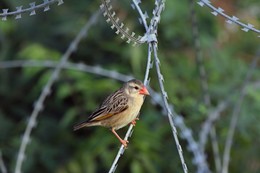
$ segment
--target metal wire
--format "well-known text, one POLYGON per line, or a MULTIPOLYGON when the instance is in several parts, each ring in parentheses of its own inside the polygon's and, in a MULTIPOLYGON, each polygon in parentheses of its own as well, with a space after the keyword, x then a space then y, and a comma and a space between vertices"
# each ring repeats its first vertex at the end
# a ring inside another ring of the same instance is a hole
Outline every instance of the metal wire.
POLYGON ((61 58, 60 62, 57 65, 54 70, 45 86, 44 86, 40 95, 31 114, 25 131, 23 135, 21 144, 20 146, 18 155, 15 167, 15 173, 21 173, 22 165, 25 158, 25 151, 27 146, 30 141, 30 137, 33 127, 35 127, 37 123, 37 118, 40 112, 43 108, 43 104, 46 97, 50 94, 52 86, 57 79, 62 68, 69 58, 71 54, 75 51, 80 41, 86 36, 89 29, 97 20, 98 15, 99 17, 99 12, 95 12, 92 16, 89 21, 85 24, 76 37, 70 44, 69 48, 67 50, 61 58))

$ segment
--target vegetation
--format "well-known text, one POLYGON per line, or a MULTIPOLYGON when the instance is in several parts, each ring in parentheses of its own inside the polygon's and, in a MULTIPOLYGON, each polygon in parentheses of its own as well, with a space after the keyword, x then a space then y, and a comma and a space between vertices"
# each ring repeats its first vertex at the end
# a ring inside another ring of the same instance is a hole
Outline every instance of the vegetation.
MULTIPOLYGON (((191 1, 176 1, 168 0, 164 10, 161 15, 161 20, 158 26, 158 55, 160 59, 165 88, 168 94, 168 100, 178 114, 182 116, 187 127, 192 130, 194 139, 200 144, 200 135, 207 120, 223 101, 225 106, 213 124, 216 134, 222 168, 223 156, 230 127, 230 123, 234 114, 238 119, 231 148, 229 172, 246 172, 255 173, 260 171, 260 140, 259 111, 260 113, 259 63, 256 58, 260 56, 259 47, 259 34, 252 32, 243 32, 240 26, 234 24, 230 25, 226 23, 224 17, 211 15, 209 8, 195 5, 201 54, 203 58, 201 64, 196 57, 198 50, 194 45, 194 39, 191 15, 191 1), (208 92, 201 86, 201 82, 200 69, 201 65, 205 68, 208 87, 208 92), (204 102, 205 91, 210 95, 210 105, 204 102)), ((69 57, 69 67, 75 66, 74 70, 68 69, 63 69, 51 89, 36 120, 35 129, 33 127, 22 168, 22 172, 52 173, 99 173, 108 172, 120 146, 119 142, 109 130, 101 127, 95 127, 73 132, 72 128, 74 124, 84 119, 98 106, 105 96, 118 88, 122 85, 122 81, 116 80, 108 73, 95 74, 95 70, 104 69, 126 75, 131 75, 140 80, 144 79, 147 57, 147 44, 136 46, 127 43, 114 33, 103 16, 99 15, 88 31, 88 35, 78 45, 76 50, 69 57), (92 73, 81 71, 82 65, 88 65, 92 73)), ((99 9, 100 1, 77 0, 77 4, 73 1, 66 1, 61 7, 54 4, 50 5, 50 10, 46 12, 37 11, 36 15, 29 17, 28 13, 22 14, 22 19, 16 20, 13 15, 0 23, 0 152, 8 172, 14 172, 22 137, 24 133, 30 116, 44 87, 52 74, 55 67, 81 29, 99 9), (11 68, 12 63, 17 63, 16 68, 11 68)), ((129 147, 119 161, 116 172, 153 173, 183 172, 182 167, 167 116, 163 114, 164 108, 154 103, 152 97, 147 97, 138 122, 130 139, 129 147)), ((235 15, 245 23, 252 23, 256 28, 260 28, 260 21, 259 1, 253 0, 244 1, 212 2, 215 7, 222 7, 229 16, 235 15)), ((131 1, 113 1, 113 7, 121 21, 137 34, 142 36, 145 32, 143 26, 138 23, 139 13, 131 8, 131 1)), ((186 164, 190 172, 195 172, 197 168, 193 161, 194 155, 190 151, 188 142, 183 137, 182 129, 177 127, 186 164)), ((205 148, 206 159, 212 172, 218 172, 215 163, 217 158, 212 147, 213 140, 209 136, 205 148)), ((1 9, 9 8, 11 12, 17 6, 26 5, 29 1, 19 1, 1 0, 0 5, 1 9)), ((139 6, 148 13, 148 24, 151 19, 155 1, 143 1, 139 6)), ((154 90, 161 93, 154 65, 150 73, 150 86, 154 90)), ((127 127, 118 131, 122 137, 126 133, 127 127)))

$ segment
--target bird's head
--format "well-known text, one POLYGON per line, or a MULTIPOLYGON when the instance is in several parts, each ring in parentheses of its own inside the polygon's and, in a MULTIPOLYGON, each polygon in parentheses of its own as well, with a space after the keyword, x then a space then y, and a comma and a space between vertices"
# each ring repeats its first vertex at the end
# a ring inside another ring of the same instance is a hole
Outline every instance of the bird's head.
POLYGON ((125 84, 125 90, 128 95, 129 93, 129 95, 134 97, 135 96, 146 95, 150 95, 147 89, 143 83, 139 80, 135 79, 133 79, 129 81, 125 84))

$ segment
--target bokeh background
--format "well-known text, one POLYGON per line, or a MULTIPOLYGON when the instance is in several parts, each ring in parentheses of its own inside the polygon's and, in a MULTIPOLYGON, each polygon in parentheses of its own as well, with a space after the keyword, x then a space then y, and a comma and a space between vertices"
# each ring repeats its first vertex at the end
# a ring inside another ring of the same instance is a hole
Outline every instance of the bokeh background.
MULTIPOLYGON (((168 0, 162 15, 158 30, 158 51, 165 82, 165 87, 169 97, 169 102, 174 105, 176 112, 184 117, 185 124, 193 131, 194 137, 197 141, 203 123, 207 118, 209 111, 214 110, 221 101, 230 99, 230 104, 215 122, 221 160, 233 109, 236 104, 251 63, 255 57, 259 56, 259 34, 251 32, 243 32, 238 25, 228 25, 222 17, 212 15, 209 8, 195 5, 202 57, 207 76, 211 103, 209 107, 204 104, 198 65, 195 56, 194 38, 192 34, 191 1, 180 1, 168 0)), ((99 8, 101 1, 80 0, 66 1, 60 6, 53 4, 48 12, 36 11, 37 15, 31 17, 27 14, 23 14, 21 19, 17 20, 9 16, 7 21, 0 21, 0 64, 9 61, 38 61, 38 67, 26 67, 8 68, 4 65, 0 66, 0 149, 8 171, 13 173, 22 137, 34 105, 51 74, 53 69, 44 67, 44 61, 58 62, 70 44, 81 28, 99 8)), ((40 113, 37 119, 37 124, 32 132, 22 169, 26 173, 84 173, 99 173, 108 171, 119 148, 119 142, 109 130, 99 127, 87 128, 73 133, 72 128, 74 124, 86 118, 100 103, 104 97, 121 86, 122 82, 111 78, 74 70, 62 70, 58 80, 54 84, 50 94, 44 102, 44 108, 40 113)), ((116 172, 148 173, 155 173, 182 172, 182 168, 167 117, 162 114, 162 108, 151 103, 151 98, 147 98, 141 112, 140 120, 136 125, 134 133, 130 139, 130 144, 120 161, 116 172)), ((100 15, 97 20, 96 24, 91 27, 87 37, 81 41, 77 49, 69 58, 69 62, 96 66, 128 75, 143 80, 145 71, 147 56, 147 45, 133 46, 120 39, 105 21, 104 17, 100 15)), ((238 122, 231 151, 231 156, 229 172, 236 173, 241 172, 256 173, 260 171, 260 124, 260 90, 259 86, 260 78, 259 62, 258 62, 246 87, 246 93, 238 117, 238 122)), ((222 7, 229 16, 235 15, 245 23, 252 23, 256 28, 260 28, 260 1, 256 0, 231 0, 227 1, 214 1, 212 5, 222 7)), ((140 35, 144 35, 144 30, 138 21, 138 13, 131 8, 131 1, 113 1, 113 6, 119 18, 133 31, 140 35)), ((9 8, 11 12, 18 6, 28 7, 30 1, 0 0, 1 9, 9 8)), ((194 156, 188 151, 186 140, 181 140, 184 156, 190 172, 195 172, 196 168, 192 162, 194 156)), ((212 172, 216 172, 212 150, 211 141, 206 144, 207 161, 212 172)), ((151 18, 154 5, 154 0, 142 1, 141 7, 151 18)), ((156 74, 153 67, 150 76, 150 86, 156 91, 160 91, 156 74)), ((127 127, 119 131, 119 135, 124 136, 127 127)))

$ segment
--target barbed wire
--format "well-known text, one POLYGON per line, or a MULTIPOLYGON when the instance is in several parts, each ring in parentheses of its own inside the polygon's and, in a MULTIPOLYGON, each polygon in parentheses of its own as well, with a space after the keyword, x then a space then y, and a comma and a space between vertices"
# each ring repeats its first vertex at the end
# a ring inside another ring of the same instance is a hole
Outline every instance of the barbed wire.
MULTIPOLYGON (((148 86, 149 80, 149 72, 153 65, 151 58, 152 51, 154 56, 158 78, 162 95, 157 93, 156 97, 157 103, 160 99, 160 105, 164 108, 165 112, 168 116, 177 148, 184 172, 188 172, 187 166, 184 159, 181 146, 179 143, 176 127, 180 128, 181 132, 180 136, 188 141, 188 149, 193 152, 194 156, 193 163, 198 166, 198 172, 210 172, 205 157, 204 152, 200 151, 200 147, 194 139, 192 135, 192 130, 187 127, 184 122, 182 116, 177 115, 174 110, 172 105, 167 102, 168 97, 163 84, 164 81, 163 76, 160 71, 160 61, 157 54, 157 31, 158 23, 160 20, 160 15, 164 7, 164 1, 156 0, 155 3, 156 7, 153 11, 153 15, 149 27, 145 21, 148 17, 147 12, 143 13, 139 5, 142 1, 138 0, 133 0, 132 7, 138 11, 140 15, 140 20, 144 26, 146 31, 145 36, 136 38, 134 33, 128 34, 129 29, 125 29, 123 24, 119 23, 119 19, 115 16, 114 12, 111 12, 112 6, 109 5, 110 0, 104 0, 101 9, 105 10, 106 16, 108 17, 107 22, 112 21, 112 30, 114 27, 117 29, 116 34, 121 33, 121 38, 127 38, 127 42, 133 41, 134 45, 146 42, 148 43, 148 53, 147 62, 144 80, 144 84, 148 86)), ((115 71, 106 70, 100 67, 96 66, 95 67, 86 65, 81 63, 77 64, 67 62, 66 58, 63 63, 61 57, 61 61, 56 63, 52 61, 44 61, 45 64, 40 65, 38 61, 30 61, 24 62, 20 61, 8 62, 0 62, 0 68, 9 68, 17 66, 39 66, 43 66, 55 68, 49 81, 52 80, 48 88, 48 82, 44 87, 31 115, 23 137, 17 160, 17 165, 19 157, 21 161, 20 171, 15 173, 20 173, 23 160, 24 160, 26 147, 30 140, 30 134, 32 129, 36 124, 36 119, 39 113, 43 108, 43 103, 45 99, 51 92, 51 87, 58 77, 60 70, 64 68, 83 71, 91 73, 105 76, 124 81, 133 77, 123 75, 115 71), (23 154, 19 156, 23 144, 25 143, 23 154), (44 98, 41 101, 41 96, 44 98), (27 134, 27 128, 29 129, 27 134)), ((215 110, 211 112, 201 131, 202 136, 200 139, 200 143, 205 147, 208 131, 212 130, 211 126, 218 118, 221 112, 229 106, 229 100, 220 103, 215 110)), ((26 9, 22 9, 22 7, 18 7, 16 12, 8 12, 8 9, 0 14, 1 20, 6 20, 6 16, 14 15, 16 19, 21 18, 21 14, 29 11, 31 16, 35 13, 35 9, 44 8, 44 12, 49 10, 49 5, 58 0, 50 0, 52 1, 45 0, 42 5, 46 2, 45 6, 36 6, 32 4, 30 8, 26 9), (2 16, 2 14, 7 14, 2 16)), ((250 30, 259 33, 251 24, 240 25, 238 20, 233 16, 231 21, 227 20, 228 23, 236 23, 243 27, 242 30, 246 32, 250 30)), ((115 171, 119 159, 123 154, 125 150, 122 144, 117 155, 109 171, 111 173, 115 171)), ((133 132, 133 127, 131 124, 125 136, 125 141, 133 132)), ((218 10, 211 13, 214 15, 220 14, 225 17, 222 13, 225 14, 221 8, 214 8, 218 10)), ((69 49, 71 46, 71 52, 75 51, 78 43, 71 42, 69 49)), ((197 3, 202 6, 208 3, 211 5, 209 1, 205 0, 202 0, 197 3)), ((239 97, 242 101, 246 93, 243 93, 244 95, 239 97)), ((204 95, 204 100, 206 104, 207 97, 204 95)), ((204 88, 204 93, 209 90, 204 88)), ((1 150, 0 152, 0 163, 1 161, 1 150)), ((59 0, 59 6, 62 0, 59 0)), ((197 48, 195 44, 195 50, 197 48)), ((229 150, 229 156, 230 154, 230 148, 229 150)), ((211 140, 214 142, 215 139, 211 140)))
POLYGON ((191 10, 190 17, 191 15, 192 34, 194 46, 195 53, 195 57, 199 74, 200 80, 200 85, 202 90, 203 100, 205 106, 210 106, 211 104, 211 97, 210 97, 208 84, 205 66, 204 65, 204 59, 202 53, 201 46, 199 38, 199 33, 197 15, 195 9, 195 0, 190 0, 190 12, 191 10))
POLYGON ((38 99, 35 104, 34 108, 30 117, 23 136, 18 155, 15 167, 15 173, 21 173, 21 170, 23 162, 25 158, 25 151, 27 146, 30 141, 30 135, 32 130, 36 125, 36 121, 37 117, 39 114, 39 112, 43 110, 43 104, 45 99, 51 92, 51 88, 54 82, 56 81, 63 66, 66 62, 72 53, 76 50, 79 43, 82 39, 86 36, 89 29, 97 20, 99 13, 97 12, 92 15, 90 19, 82 28, 75 38, 70 44, 68 48, 61 58, 61 59, 55 68, 49 79, 46 84, 43 88, 41 93, 38 99))
MULTIPOLYGON (((221 162, 217 140, 215 128, 213 122, 218 118, 220 114, 228 105, 228 101, 223 101, 219 106, 217 110, 211 115, 209 115, 209 119, 203 124, 203 127, 200 134, 200 141, 202 152, 204 153, 206 141, 206 137, 209 131, 211 136, 213 152, 215 161, 215 163, 217 172, 221 172, 221 162)), ((256 29, 252 24, 247 24, 247 25, 239 21, 239 20, 240 19, 235 16, 231 17, 224 13, 224 10, 221 8, 217 8, 212 5, 210 1, 206 0, 202 0, 197 3, 201 6, 205 5, 213 10, 212 15, 216 16, 219 14, 226 18, 226 22, 229 24, 235 23, 241 27, 243 31, 247 32, 250 30, 255 32, 259 34, 260 30, 256 29)), ((235 125, 234 121, 238 121, 232 118, 231 124, 233 124, 233 125, 232 129, 230 126, 229 135, 231 137, 231 141, 228 137, 227 139, 223 158, 223 162, 222 173, 227 173, 230 154, 230 150, 232 142, 232 133, 234 134, 235 125)), ((211 105, 210 102, 208 92, 205 93, 205 89, 209 88, 205 84, 206 78, 203 79, 204 70, 200 68, 199 71, 201 76, 202 76, 201 80, 201 84, 202 88, 204 91, 204 102, 207 107, 211 105)), ((198 48, 199 44, 195 41, 195 48, 197 53, 196 56, 201 55, 200 51, 198 48)), ((240 104, 242 104, 242 101, 245 94, 244 93, 244 88, 241 93, 242 97, 240 104)), ((196 19, 195 15, 192 15, 192 20, 196 20, 196 19)), ((192 31, 196 36, 197 32, 196 29, 192 31)), ((200 64, 199 65, 200 67, 204 67, 200 64)), ((237 113, 238 115, 239 109, 237 113)), ((199 57, 198 60, 200 60, 199 57)), ((241 107, 237 108, 238 109, 241 107)))
POLYGON ((1 150, 0 148, 0 169, 2 173, 7 173, 7 169, 4 162, 1 150))
MULTIPOLYGON (((206 162, 205 157, 201 151, 199 146, 200 146, 204 143, 200 141, 199 145, 194 139, 192 135, 192 130, 188 128, 185 124, 183 119, 181 115, 179 115, 174 112, 175 117, 174 121, 176 125, 180 130, 180 136, 188 142, 188 150, 192 152, 194 156, 193 162, 198 168, 198 172, 205 172, 205 166, 206 162)), ((82 63, 78 63, 66 62, 62 68, 64 69, 85 72, 107 77, 124 82, 128 81, 129 79, 134 78, 130 75, 125 75, 112 70, 108 70, 98 66, 90 66, 82 63)), ((5 68, 33 67, 38 67, 55 68, 59 61, 47 60, 42 61, 38 60, 15 60, 13 61, 4 61, 0 62, 0 68, 4 69, 5 68)), ((230 99, 233 95, 226 100, 220 102, 215 108, 211 110, 209 114, 208 119, 212 119, 212 123, 220 116, 221 112, 225 110, 229 106, 230 106, 232 101, 230 99)), ((167 112, 165 109, 163 101, 160 93, 155 92, 153 89, 149 88, 149 91, 151 95, 151 103, 154 105, 158 105, 163 108, 162 113, 167 116, 167 112)), ((250 88, 256 89, 260 88, 260 81, 256 81, 248 83, 247 88, 252 87, 250 88)), ((208 127, 208 130, 203 130, 201 132, 210 131, 210 125, 203 125, 202 128, 208 127)), ((169 106, 171 110, 173 106, 170 104, 169 106)), ((204 123, 207 124, 209 123, 204 123)))
MULTIPOLYGON (((206 71, 204 64, 204 56, 202 55, 202 51, 200 42, 199 37, 199 32, 198 25, 197 14, 195 10, 195 0, 191 0, 190 3, 190 8, 191 13, 190 13, 192 25, 192 34, 194 45, 195 53, 195 57, 199 75, 200 81, 200 86, 202 91, 203 103, 206 109, 209 110, 209 109, 212 105, 211 104, 211 97, 209 92, 208 81, 206 71)), ((212 144, 213 151, 216 169, 219 173, 221 169, 221 163, 220 156, 217 139, 214 126, 212 126, 211 129, 210 133, 212 144)), ((201 148, 201 153, 205 153, 204 148, 201 148)))
MULTIPOLYGON (((133 78, 133 76, 129 75, 125 75, 112 70, 107 70, 99 66, 93 66, 87 65, 83 63, 78 63, 66 62, 63 66, 62 68, 65 69, 79 71, 90 73, 107 77, 125 82, 133 78)), ((37 60, 14 60, 12 61, 0 61, 0 68, 8 68, 27 67, 39 67, 54 68, 58 65, 58 61, 48 60, 41 60, 43 61, 37 60)))
MULTIPOLYGON (((158 23, 160 19, 160 14, 164 8, 164 1, 155 1, 156 8, 153 11, 154 17, 152 18, 150 27, 148 28, 149 34, 146 34, 146 38, 149 38, 146 40, 149 40, 151 42, 156 41, 157 27, 158 23)), ((147 63, 146 74, 147 74, 149 73, 149 69, 152 68, 152 64, 149 59, 150 59, 149 57, 151 57, 152 47, 151 49, 152 45, 150 44, 149 43, 148 53, 148 59, 147 63)), ((181 154, 182 158, 181 158, 185 170, 185 168, 187 169, 186 165, 183 158, 182 153, 181 154)), ((141 11, 139 7, 138 4, 141 2, 134 1, 134 4, 136 4, 137 9, 139 8, 139 12, 141 11)), ((144 20, 143 21, 144 26, 147 26, 146 21, 145 22, 146 16, 145 18, 144 16, 140 18, 144 20)), ((130 129, 126 135, 126 137, 131 135, 132 132, 130 129)), ((124 149, 123 147, 121 151, 120 149, 119 152, 121 154, 116 155, 119 156, 123 154, 122 150, 124 149)), ((116 167, 117 166, 112 167, 111 171, 112 170, 114 171, 116 167)), ((181 149, 180 145, 178 143, 178 148, 181 149)), ((146 14, 147 13, 142 13, 141 16, 146 14)), ((147 81, 147 77, 145 77, 145 81, 147 81)), ((144 28, 147 30, 147 27, 144 28)), ((149 75, 146 75, 144 76, 148 76, 149 75)), ((115 158, 120 158, 118 157, 117 157, 115 158)), ((116 159, 114 160, 119 160, 117 159, 116 159)), ((115 163, 118 161, 114 162, 115 163)), ((131 129, 131 125, 130 128, 131 129)), ((114 163, 113 165, 115 165, 114 163)))
MULTIPOLYGON (((148 45, 148 50, 147 61, 145 74, 144 81, 144 85, 149 85, 149 74, 150 70, 152 67, 151 52, 152 54, 152 46, 150 42, 148 45)), ((141 7, 140 9, 139 5, 141 1, 139 0, 133 0, 133 2, 132 7, 136 7, 134 9, 136 8, 138 12, 141 17, 141 20, 144 27, 146 31, 146 34, 148 31, 148 26, 146 21, 147 15, 147 14, 142 12, 141 7)), ((117 168, 118 162, 120 158, 123 154, 125 150, 125 148, 122 144, 111 166, 109 170, 109 173, 111 173, 115 172, 116 168, 117 168)), ((124 138, 124 140, 128 140, 128 138, 132 135, 134 126, 131 124, 128 129, 126 134, 124 138)))
MULTIPOLYGON (((76 63, 66 62, 62 68, 64 69, 71 70, 80 71, 90 73, 107 77, 125 82, 134 77, 130 76, 132 75, 126 75, 119 73, 115 71, 107 70, 101 67, 97 66, 91 66, 81 63, 76 63)), ((205 160, 201 153, 200 153, 198 145, 194 139, 191 132, 191 129, 188 129, 184 122, 182 117, 181 116, 176 114, 175 117, 175 122, 177 127, 180 128, 181 132, 181 137, 186 140, 187 140, 188 144, 188 149, 194 154, 194 158, 193 162, 195 165, 199 165, 198 167, 202 168, 203 162, 205 165, 205 160)), ((0 62, 0 68, 4 69, 5 68, 34 67, 38 67, 55 68, 59 62, 58 61, 48 60, 41 61, 37 60, 16 60, 12 61, 4 61, 0 62)), ((167 116, 167 112, 164 105, 161 94, 156 92, 151 88, 148 86, 149 87, 149 91, 151 95, 151 101, 153 105, 159 105, 162 109, 162 113, 167 116)), ((169 105, 170 109, 172 110, 173 105, 169 105)), ((152 67, 150 63, 150 68, 152 67)))
MULTIPOLYGON (((255 28, 254 25, 250 24, 251 23, 246 24, 240 21, 239 22, 239 18, 235 16, 232 16, 232 17, 228 15, 223 11, 225 10, 219 7, 217 8, 213 6, 209 0, 201 0, 197 2, 201 7, 206 6, 214 11, 210 13, 212 13, 215 16, 219 15, 218 14, 224 17, 225 18, 227 23, 230 24, 236 24, 241 27, 244 32, 252 31, 258 34, 260 34, 260 30, 255 28)), ((258 36, 259 38, 260 36, 260 35, 258 36)))
POLYGON ((30 12, 29 16, 36 15, 36 10, 39 9, 43 9, 44 13, 45 12, 50 10, 50 5, 56 2, 58 2, 58 6, 62 4, 63 4, 63 0, 43 0, 43 3, 41 4, 36 5, 36 3, 35 2, 29 3, 30 7, 28 8, 23 9, 23 6, 20 6, 16 7, 16 11, 9 12, 8 13, 9 9, 2 9, 2 11, 4 12, 0 13, 0 17, 2 17, 2 21, 6 21, 8 16, 15 16, 15 19, 19 19, 22 18, 22 13, 30 12))
MULTIPOLYGON (((191 129, 186 126, 182 116, 177 114, 174 110, 172 104, 169 104, 168 108, 169 107, 171 111, 174 116, 171 117, 177 128, 178 127, 180 130, 180 137, 186 140, 188 144, 188 150, 193 153, 193 158, 194 156, 193 163, 197 168, 197 172, 200 173, 209 173, 210 171, 208 167, 207 162, 205 156, 203 152, 202 153, 198 144, 194 138, 192 133, 192 129, 191 129)), ((168 116, 168 113, 164 104, 164 102, 161 94, 158 93, 153 91, 154 90, 149 90, 152 96, 152 103, 155 105, 160 105, 162 109, 163 107, 162 113, 166 116, 168 116)), ((177 129, 175 128, 174 128, 172 129, 177 129)))
POLYGON ((204 152, 205 149, 205 146, 207 142, 207 137, 210 132, 211 128, 214 124, 214 123, 219 117, 224 110, 229 106, 231 102, 231 98, 229 98, 229 99, 221 101, 215 108, 208 113, 208 116, 206 120, 203 124, 201 130, 199 134, 199 140, 200 146, 204 152))
MULTIPOLYGON (((207 137, 210 132, 211 128, 215 122, 216 121, 218 120, 222 112, 228 108, 231 104, 233 102, 232 99, 233 95, 232 95, 225 99, 219 103, 216 107, 209 112, 207 120, 203 123, 199 136, 199 141, 201 148, 205 148, 205 146, 207 142, 207 137)), ((247 86, 249 87, 254 86, 252 87, 259 88, 260 83, 257 80, 256 82, 252 82, 247 86)), ((238 93, 240 92, 235 92, 238 93)))
POLYGON ((144 43, 144 42, 141 38, 143 37, 139 36, 135 37, 136 34, 133 32, 129 33, 129 28, 125 28, 125 24, 122 23, 118 17, 116 17, 116 15, 115 11, 112 11, 112 5, 108 4, 112 1, 108 0, 102 0, 102 4, 100 6, 101 10, 102 10, 105 12, 103 13, 104 17, 108 17, 107 18, 106 22, 109 23, 110 21, 112 25, 111 27, 112 29, 116 29, 116 34, 121 34, 121 39, 127 39, 127 43, 133 42, 134 45, 144 43))
POLYGON ((184 172, 187 173, 188 171, 188 169, 185 162, 181 145, 180 145, 177 133, 177 130, 174 124, 173 119, 173 115, 169 107, 168 100, 167 102, 168 97, 167 93, 164 88, 163 81, 163 76, 160 71, 160 66, 159 68, 160 63, 159 59, 157 55, 157 45, 158 44, 154 43, 153 48, 154 55, 156 67, 157 75, 158 75, 158 79, 163 98, 165 109, 166 109, 169 120, 172 130, 172 131, 177 148, 179 156, 180 157, 183 169, 184 172))
MULTIPOLYGON (((123 154, 125 150, 125 148, 122 144, 112 164, 110 168, 109 173, 111 173, 115 172, 115 171, 117 167, 118 162, 120 158, 123 154)), ((144 80, 144 85, 148 86, 149 82, 148 77, 149 79, 149 72, 151 68, 151 53, 152 52, 148 51, 148 55, 146 69, 144 80)), ((133 131, 133 127, 135 127, 131 124, 128 129, 126 134, 124 138, 124 140, 128 140, 128 138, 132 135, 133 131)))
POLYGON ((240 91, 239 97, 233 109, 232 114, 231 120, 225 144, 223 158, 223 162, 222 173, 228 173, 228 169, 229 165, 231 148, 233 141, 234 136, 237 125, 238 120, 244 98, 246 94, 246 87, 248 84, 250 80, 257 65, 257 63, 260 58, 260 51, 259 51, 253 60, 247 73, 243 84, 240 91))
MULTIPOLYGON (((171 109, 170 109, 168 101, 167 102, 168 97, 167 93, 164 88, 163 81, 163 75, 161 74, 160 67, 160 61, 157 54, 158 47, 157 43, 157 39, 156 39, 154 39, 150 41, 149 45, 152 45, 152 48, 154 57, 155 65, 161 92, 162 94, 164 106, 166 111, 167 111, 167 115, 171 126, 173 135, 177 148, 178 152, 182 165, 183 171, 186 173, 188 172, 188 170, 183 154, 182 148, 179 142, 178 136, 177 134, 177 130, 173 121, 173 115, 171 109)), ((151 38, 155 37, 156 38, 158 25, 160 20, 161 14, 165 7, 165 1, 163 0, 156 0, 155 3, 155 8, 153 11, 153 16, 150 23, 149 29, 147 35, 151 38)))
MULTIPOLYGON (((151 62, 149 62, 149 57, 150 57, 153 50, 154 54, 155 62, 159 62, 159 59, 157 55, 157 39, 156 37, 158 24, 160 20, 160 16, 165 6, 164 2, 166 2, 163 0, 156 0, 155 3, 155 8, 153 11, 153 16, 150 23, 149 28, 145 24, 146 33, 145 35, 147 39, 149 44, 148 53, 148 60, 146 68, 146 75, 148 74, 147 72, 151 67, 151 62)), ((180 146, 177 134, 177 131, 175 127, 171 116, 170 115, 171 112, 169 108, 168 102, 164 100, 164 104, 165 104, 167 110, 170 123, 171 126, 173 130, 173 134, 176 144, 177 148, 184 172, 187 173, 188 171, 184 158, 182 151, 181 144, 180 146)), ((124 148, 122 144, 117 155, 109 171, 109 173, 114 173, 117 166, 117 163, 120 157, 124 152, 124 148)), ((139 5, 140 1, 135 1, 134 4, 138 9, 140 16, 142 16, 146 13, 142 13, 141 8, 140 10, 139 5)), ((132 134, 132 130, 133 126, 131 124, 126 134, 125 140, 132 134)), ((160 84, 161 90, 163 97, 165 93, 164 86, 160 83, 160 84)), ((159 67, 158 66, 157 70, 158 76, 162 77, 161 73, 160 75, 159 76, 160 71, 159 67)), ((141 17, 144 23, 146 18, 147 17, 141 17)), ((160 78, 159 79, 158 77, 159 81, 160 82, 160 78)))
POLYGON ((141 0, 132 0, 133 3, 131 5, 134 10, 137 10, 140 16, 139 20, 140 24, 141 24, 144 26, 146 33, 148 30, 148 26, 146 20, 148 19, 148 15, 146 11, 143 13, 139 5, 141 2, 141 0))
MULTIPOLYGON (((219 104, 213 109, 208 113, 208 117, 207 118, 202 125, 201 132, 200 130, 199 137, 199 142, 202 149, 205 150, 205 146, 207 142, 207 137, 210 132, 211 128, 214 124, 219 118, 222 112, 230 106, 231 106, 231 103, 233 103, 233 99, 232 101, 234 95, 229 95, 228 97, 219 102, 219 104)), ((250 86, 253 85, 257 87, 258 87, 258 81, 254 82, 256 83, 250 83, 250 86)), ((254 58, 255 60, 259 55, 260 57, 260 51, 258 50, 254 58)), ((236 90, 238 91, 234 93, 241 93, 241 90, 236 90)), ((246 78, 245 79, 243 83, 243 86, 245 86, 246 78)), ((247 92, 247 90, 244 91, 247 92)), ((242 86, 241 89, 243 88, 242 86)), ((234 90, 233 88, 232 90, 234 90)))

